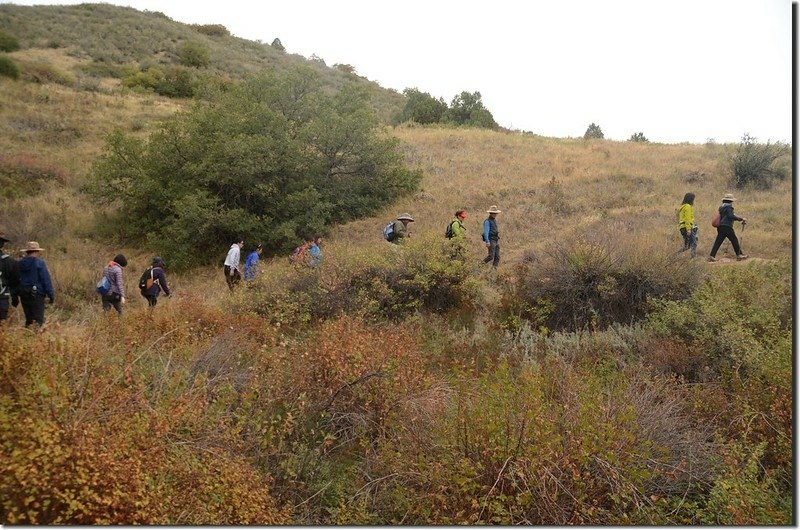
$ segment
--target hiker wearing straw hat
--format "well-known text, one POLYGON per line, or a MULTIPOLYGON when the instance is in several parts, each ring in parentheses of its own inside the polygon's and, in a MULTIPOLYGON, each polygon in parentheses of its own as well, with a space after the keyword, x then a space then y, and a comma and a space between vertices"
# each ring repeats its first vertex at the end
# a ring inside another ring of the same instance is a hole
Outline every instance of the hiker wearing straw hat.
POLYGON ((18 296, 22 304, 26 320, 25 324, 26 328, 35 322, 43 327, 45 320, 45 298, 49 298, 51 305, 54 301, 55 296, 49 272, 45 263, 39 256, 45 249, 39 246, 37 241, 29 241, 24 249, 19 250, 26 255, 18 262, 20 277, 19 285, 12 297, 18 296))
POLYGON ((734 230, 733 225, 735 221, 741 221, 743 228, 746 224, 746 219, 742 217, 735 215, 732 202, 736 200, 732 194, 728 193, 722 199, 722 203, 719 209, 719 223, 717 227, 717 236, 707 261, 712 262, 717 261, 716 254, 726 237, 732 244, 737 260, 748 259, 747 255, 742 254, 739 242, 734 230))
POLYGON ((395 244, 400 244, 405 238, 410 237, 408 226, 409 222, 414 222, 414 219, 407 213, 401 213, 392 224, 389 236, 386 234, 388 227, 384 231, 387 240, 395 244))
MULTIPOLYGON (((0 321, 7 320, 12 297, 12 291, 16 291, 19 281, 19 274, 18 265, 15 259, 1 250, 0 251, 0 321)), ((0 250, 5 243, 10 241, 3 232, 0 232, 0 250)), ((16 307, 18 300, 15 296, 13 304, 16 307)))
POLYGON ((482 261, 486 263, 492 262, 494 267, 498 266, 500 259, 499 233, 496 221, 496 216, 501 212, 496 205, 492 205, 487 212, 490 216, 484 221, 483 228, 483 233, 482 238, 488 249, 488 256, 482 261))

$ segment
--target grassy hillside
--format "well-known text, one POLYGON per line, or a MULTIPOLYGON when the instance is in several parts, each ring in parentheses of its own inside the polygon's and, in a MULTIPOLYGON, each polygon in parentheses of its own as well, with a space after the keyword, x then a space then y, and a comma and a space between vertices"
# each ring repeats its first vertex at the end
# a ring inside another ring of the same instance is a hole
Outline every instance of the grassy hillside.
MULTIPOLYGON (((69 81, 80 86, 97 87, 96 79, 112 78, 121 76, 120 67, 144 68, 152 66, 179 64, 181 48, 187 43, 196 44, 209 51, 209 64, 201 69, 204 76, 238 79, 247 74, 267 69, 281 70, 300 64, 311 67, 322 76, 323 83, 333 89, 339 88, 346 79, 356 79, 369 89, 373 104, 386 122, 403 107, 405 98, 397 92, 385 89, 366 79, 287 52, 281 51, 269 45, 211 31, 203 31, 203 27, 183 24, 172 20, 161 13, 138 11, 134 9, 103 4, 82 4, 74 6, 19 6, 4 3, 0 8, 0 29, 16 37, 23 49, 61 49, 70 59, 68 64, 60 60, 62 71, 73 78, 69 81)), ((46 55, 38 64, 50 62, 46 55)))
MULTIPOLYGON (((409 166, 423 171, 422 189, 373 217, 336 227, 325 241, 320 270, 292 267, 283 255, 263 261, 258 282, 230 294, 218 266, 167 275, 175 295, 149 312, 134 286, 153 251, 96 236, 102 212, 81 190, 92 164, 113 129, 144 137, 189 102, 125 88, 98 65, 173 60, 178 42, 196 39, 211 48, 214 74, 235 77, 253 69, 303 60, 239 38, 210 36, 156 14, 98 5, 36 9, 1 5, 0 29, 16 32, 24 48, 10 54, 23 68, 21 80, 0 79, 0 228, 12 240, 6 250, 39 240, 55 283, 56 303, 46 309, 49 325, 42 334, 23 328, 18 307, 0 335, 0 522, 42 524, 649 524, 789 524, 793 520, 792 269, 792 179, 765 190, 737 190, 736 212, 750 220, 741 237, 751 261, 708 264, 703 260, 713 240, 712 213, 729 186, 726 162, 734 145, 671 145, 547 138, 525 134, 436 127, 393 127, 409 166), (101 269, 118 251, 128 256, 126 315, 104 314, 93 288, 101 269), (695 211, 700 229, 699 260, 679 252, 676 210, 687 191, 696 193, 695 211), (499 205, 503 258, 498 272, 483 267, 479 231, 488 206, 499 205), (443 241, 445 226, 459 207, 469 211, 467 248, 461 261, 443 241), (381 227, 403 210, 415 217, 410 240, 402 249, 382 241, 381 227), (575 326, 559 326, 547 318, 558 311, 575 314, 575 326)), ((342 73, 319 66, 333 87, 342 73)), ((376 89, 388 103, 396 96, 376 89)), ((726 243, 718 257, 732 256, 726 243)))

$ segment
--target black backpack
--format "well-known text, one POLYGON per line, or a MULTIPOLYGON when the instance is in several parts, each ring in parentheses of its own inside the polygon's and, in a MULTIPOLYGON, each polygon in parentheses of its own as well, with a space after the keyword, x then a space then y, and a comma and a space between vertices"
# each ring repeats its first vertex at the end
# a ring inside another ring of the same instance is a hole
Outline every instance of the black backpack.
POLYGON ((139 289, 142 291, 149 291, 153 284, 154 280, 153 271, 154 267, 151 266, 145 270, 140 278, 139 283, 139 289))

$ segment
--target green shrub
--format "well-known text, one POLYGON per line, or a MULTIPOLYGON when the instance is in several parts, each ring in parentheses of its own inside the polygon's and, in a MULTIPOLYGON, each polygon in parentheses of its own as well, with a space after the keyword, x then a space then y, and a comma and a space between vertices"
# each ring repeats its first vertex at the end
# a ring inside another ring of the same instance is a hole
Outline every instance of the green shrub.
POLYGON ((185 66, 199 68, 210 66, 210 52, 207 47, 199 43, 190 41, 185 43, 180 49, 178 53, 180 64, 185 66))
POLYGON ((745 134, 741 142, 730 157, 728 162, 731 172, 731 183, 738 188, 743 188, 747 186, 764 189, 770 188, 775 180, 784 180, 792 169, 787 159, 790 154, 790 146, 779 142, 773 143, 759 144, 755 138, 745 134))
POLYGON ((293 269, 287 265, 282 274, 275 274, 256 282, 248 292, 248 299, 243 302, 242 310, 252 309, 272 323, 294 325, 312 321, 332 318, 342 313, 370 318, 400 319, 418 311, 444 312, 456 308, 467 310, 474 307, 478 298, 478 287, 474 279, 474 266, 451 258, 448 247, 430 238, 422 238, 400 249, 387 245, 377 251, 353 253, 336 259, 326 256, 321 270, 293 269))
MULTIPOLYGON (((417 188, 419 173, 406 169, 395 139, 389 137, 367 105, 367 93, 348 83, 336 95, 328 95, 321 89, 315 72, 300 68, 288 76, 264 75, 224 92, 207 94, 213 104, 199 103, 190 111, 175 115, 147 139, 130 138, 118 131, 110 137, 103 155, 96 161, 88 190, 102 201, 121 198, 114 225, 128 237, 156 242, 156 250, 177 265, 212 263, 239 234, 249 241, 259 240, 275 252, 291 251, 302 234, 324 233, 328 225, 369 215, 388 202, 417 188)), ((125 78, 127 84, 159 88, 171 80, 154 67, 125 78)))
POLYGON ((642 318, 647 312, 652 301, 659 298, 676 299, 686 298, 701 281, 701 266, 681 259, 663 249, 626 246, 624 242, 580 240, 553 244, 540 256, 530 256, 518 270, 516 288, 506 294, 506 310, 531 320, 535 325, 557 330, 591 328, 604 328, 615 322, 632 323, 642 318))
POLYGON ((648 143, 649 141, 642 132, 639 132, 632 134, 628 141, 633 142, 644 143, 648 143))
POLYGON ((587 128, 584 134, 584 139, 603 139, 604 135, 600 127, 594 123, 591 123, 587 128))
POLYGON ((156 84, 155 90, 158 94, 170 97, 179 98, 188 98, 194 96, 197 81, 192 72, 186 68, 175 66, 167 69, 163 76, 156 84))
POLYGON ((0 55, 0 76, 7 77, 15 80, 19 78, 20 74, 19 68, 15 61, 9 57, 5 55, 0 55))
POLYGON ((210 36, 215 37, 223 37, 230 36, 230 32, 224 25, 218 24, 192 24, 191 27, 200 33, 210 36))
POLYGON ((402 112, 396 117, 395 122, 400 123, 408 121, 412 121, 416 123, 425 124, 438 123, 447 109, 447 105, 441 97, 438 100, 429 94, 421 91, 415 88, 406 88, 403 92, 407 99, 406 104, 402 112))
POLYGON ((158 86, 164 81, 164 72, 160 68, 154 67, 150 67, 145 70, 128 71, 122 78, 122 85, 128 88, 141 88, 147 90, 151 90, 155 91, 158 86))
POLYGON ((464 91, 453 98, 449 107, 442 116, 441 121, 444 123, 449 123, 457 125, 464 125, 488 128, 495 128, 497 125, 491 113, 484 107, 481 94, 477 91, 473 93, 464 91))
POLYGON ((19 50, 20 46, 17 38, 10 34, 0 29, 0 52, 13 52, 19 50))

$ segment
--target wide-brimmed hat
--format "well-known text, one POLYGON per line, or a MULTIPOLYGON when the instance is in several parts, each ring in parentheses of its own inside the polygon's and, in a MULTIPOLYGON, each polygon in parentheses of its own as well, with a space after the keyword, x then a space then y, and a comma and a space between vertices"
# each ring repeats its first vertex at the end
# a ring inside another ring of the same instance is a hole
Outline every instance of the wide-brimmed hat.
POLYGON ((20 249, 21 252, 31 252, 44 251, 45 249, 39 246, 39 243, 35 241, 29 241, 27 244, 26 248, 20 249))
POLYGON ((736 200, 734 196, 730 193, 726 193, 722 199, 722 201, 734 201, 736 200))
POLYGON ((11 240, 6 237, 4 232, 0 231, 0 241, 5 242, 10 242, 11 240))
POLYGON ((491 213, 498 214, 502 212, 500 211, 496 205, 492 205, 487 211, 487 213, 491 213))
POLYGON ((411 222, 414 222, 414 219, 407 213, 401 213, 397 218, 397 220, 407 220, 411 222))

